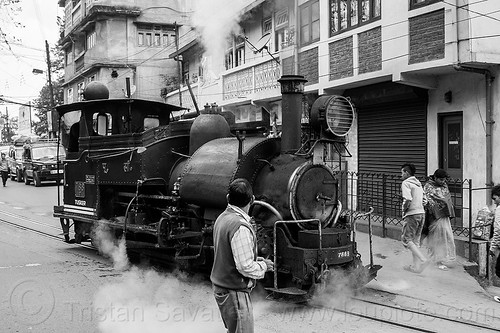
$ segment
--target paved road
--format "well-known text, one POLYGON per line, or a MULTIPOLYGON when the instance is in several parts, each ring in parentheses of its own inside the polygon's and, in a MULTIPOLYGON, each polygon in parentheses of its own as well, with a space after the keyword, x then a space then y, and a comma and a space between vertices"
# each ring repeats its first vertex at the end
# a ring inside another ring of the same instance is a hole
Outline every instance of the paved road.
MULTIPOLYGON (((204 278, 159 270, 144 263, 124 271, 114 270, 112 261, 98 255, 95 250, 49 238, 0 222, 0 315, 1 320, 0 332, 98 332, 103 333, 144 332, 224 332, 223 326, 208 283, 204 278)), ((410 257, 397 241, 374 237, 375 263, 384 265, 377 280, 369 284, 369 288, 357 294, 344 288, 330 288, 309 307, 291 305, 267 300, 255 293, 255 320, 256 332, 415 332, 447 332, 451 328, 456 332, 487 332, 481 325, 500 329, 500 308, 460 266, 445 273, 432 267, 422 274, 415 274, 403 271, 401 267, 410 257), (478 326, 467 326, 459 321, 475 322, 478 326)), ((56 236, 60 231, 58 220, 52 217, 52 207, 57 201, 57 187, 51 184, 37 188, 17 183, 9 182, 6 188, 0 188, 0 219, 28 226, 56 236)), ((358 233, 359 247, 366 265, 369 257, 367 235, 358 233)), ((116 245, 118 258, 124 256, 116 245)))

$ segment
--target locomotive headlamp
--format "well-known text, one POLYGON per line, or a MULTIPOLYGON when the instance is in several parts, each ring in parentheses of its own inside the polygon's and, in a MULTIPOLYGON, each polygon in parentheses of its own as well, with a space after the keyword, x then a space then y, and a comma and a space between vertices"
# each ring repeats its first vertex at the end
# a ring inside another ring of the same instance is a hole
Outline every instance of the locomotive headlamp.
POLYGON ((303 93, 305 84, 307 81, 303 76, 299 75, 283 75, 278 81, 281 85, 281 93, 284 94, 303 93))
POLYGON ((354 107, 350 101, 350 100, 343 96, 332 95, 334 96, 320 96, 314 103, 311 110, 311 123, 317 130, 321 130, 341 137, 347 135, 352 127, 354 119, 354 107))

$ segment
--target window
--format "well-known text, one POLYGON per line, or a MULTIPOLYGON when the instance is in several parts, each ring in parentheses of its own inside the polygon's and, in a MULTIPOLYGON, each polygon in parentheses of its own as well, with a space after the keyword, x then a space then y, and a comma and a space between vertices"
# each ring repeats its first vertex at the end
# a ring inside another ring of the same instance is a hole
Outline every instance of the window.
POLYGON ((347 29, 349 29, 366 23, 380 18, 381 14, 381 0, 330 0, 330 36, 347 29))
POLYGON ((83 99, 83 92, 85 87, 85 83, 83 82, 81 82, 77 84, 77 101, 82 101, 83 99))
POLYGON ((93 48, 91 47, 95 46, 96 40, 96 33, 97 32, 93 31, 87 34, 86 43, 86 48, 87 50, 93 48))
POLYGON ((67 91, 67 103, 73 103, 73 88, 68 88, 67 91))
POLYGON ((268 18, 263 21, 262 31, 262 35, 267 34, 265 33, 270 33, 272 29, 272 18, 268 18))
POLYGON ((143 125, 144 131, 146 131, 146 130, 158 127, 160 124, 159 118, 157 116, 153 115, 148 115, 148 116, 144 118, 143 125))
POLYGON ((319 7, 319 1, 315 0, 308 3, 300 7, 300 41, 301 45, 306 45, 314 42, 318 40, 320 36, 319 33, 320 28, 319 24, 320 22, 319 7))
POLYGON ((245 62, 245 41, 243 37, 238 36, 231 39, 230 44, 231 42, 231 47, 226 51, 225 58, 225 64, 226 70, 239 66, 243 65, 245 62))
POLYGON ((93 114, 93 129, 95 134, 100 135, 108 135, 112 134, 112 118, 111 114, 107 113, 99 112, 93 114))
POLYGON ((410 0, 410 9, 418 8, 424 6, 443 1, 441 0, 410 0))
POLYGON ((243 37, 239 36, 235 38, 235 48, 236 46, 235 57, 236 62, 235 66, 240 66, 244 64, 245 62, 245 40, 243 37))
POLYGON ((289 32, 288 24, 289 20, 288 13, 288 7, 275 14, 275 35, 274 50, 275 52, 279 51, 284 47, 288 46, 289 32))
POLYGON ((97 79, 97 74, 96 74, 89 76, 87 79, 87 83, 89 83, 93 81, 96 81, 97 79))
POLYGON ((169 26, 165 26, 142 24, 137 25, 138 46, 144 46, 151 47, 149 46, 160 47, 165 47, 175 42, 175 29, 169 26))
POLYGON ((182 83, 184 83, 184 84, 189 81, 189 62, 188 60, 184 60, 182 63, 182 83))

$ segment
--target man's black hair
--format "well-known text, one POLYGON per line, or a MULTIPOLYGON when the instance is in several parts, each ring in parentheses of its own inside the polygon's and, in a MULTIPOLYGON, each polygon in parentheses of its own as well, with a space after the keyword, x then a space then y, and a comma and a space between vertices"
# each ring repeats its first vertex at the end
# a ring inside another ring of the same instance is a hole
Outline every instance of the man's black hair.
POLYGON ((491 191, 491 197, 493 198, 494 195, 496 195, 500 197, 500 184, 498 184, 494 186, 491 191))
POLYGON ((407 172, 412 176, 414 176, 416 172, 416 168, 414 164, 410 163, 406 163, 401 166, 401 169, 407 172))
POLYGON ((240 207, 244 207, 252 201, 253 197, 253 191, 250 183, 246 179, 242 178, 234 179, 229 186, 228 193, 228 203, 232 205, 240 207))

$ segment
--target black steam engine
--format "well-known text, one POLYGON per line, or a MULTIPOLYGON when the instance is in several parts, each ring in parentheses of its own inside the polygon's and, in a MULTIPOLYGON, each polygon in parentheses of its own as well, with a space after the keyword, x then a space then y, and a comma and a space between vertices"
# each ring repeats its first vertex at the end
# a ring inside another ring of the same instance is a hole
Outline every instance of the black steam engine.
POLYGON ((282 87, 282 133, 271 130, 265 135, 252 129, 235 131, 234 115, 209 107, 190 119, 176 119, 173 114, 179 107, 157 102, 134 99, 108 99, 107 89, 98 83, 90 84, 84 93, 85 101, 58 106, 57 110, 67 130, 62 136, 67 152, 64 168, 63 202, 54 208, 54 216, 60 218, 66 240, 70 242, 70 225, 74 226, 74 239, 77 243, 91 239, 93 225, 105 224, 118 235, 125 235, 129 247, 158 251, 185 265, 211 266, 213 254, 212 227, 216 218, 226 207, 226 195, 229 183, 236 178, 247 178, 253 186, 256 201, 249 213, 255 218, 259 255, 275 260, 277 271, 266 279, 265 284, 274 290, 295 293, 307 292, 314 284, 324 281, 333 268, 364 271, 368 277, 375 277, 376 270, 363 267, 352 236, 353 229, 340 215, 342 207, 338 198, 338 182, 331 168, 324 164, 326 150, 340 158, 345 152, 345 136, 352 126, 354 111, 349 101, 341 96, 322 96, 312 105, 309 126, 306 132, 301 127, 303 77, 291 76, 280 79, 282 87))

